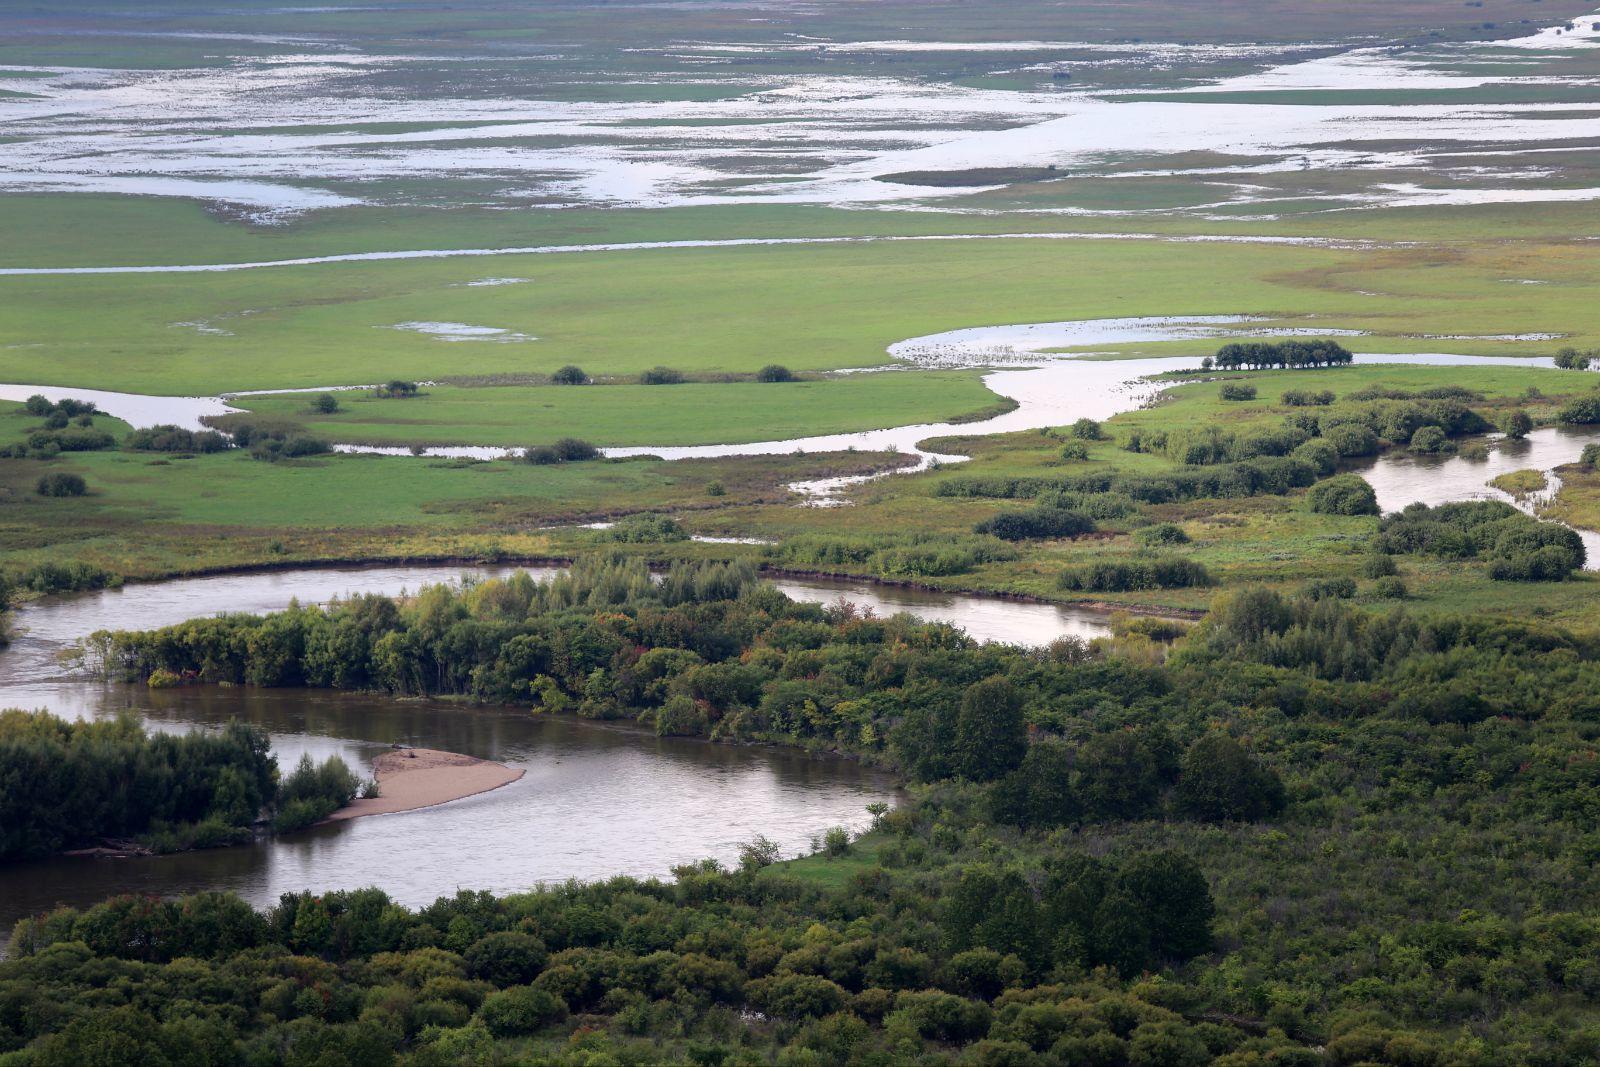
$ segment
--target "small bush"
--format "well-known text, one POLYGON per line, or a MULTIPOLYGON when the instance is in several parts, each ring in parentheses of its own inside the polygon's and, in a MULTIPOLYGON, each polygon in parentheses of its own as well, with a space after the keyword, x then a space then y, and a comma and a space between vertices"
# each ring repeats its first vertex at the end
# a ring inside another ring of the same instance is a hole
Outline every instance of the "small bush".
POLYGON ((822 852, 829 858, 837 858, 847 855, 851 849, 851 840, 849 831, 845 827, 837 826, 826 831, 823 838, 822 852))
POLYGON ((1567 424, 1589 424, 1600 423, 1600 391, 1572 400, 1558 412, 1558 421, 1567 424))
POLYGON ((132 431, 124 438, 123 446, 126 450, 171 453, 212 453, 226 450, 232 446, 225 435, 214 430, 194 431, 167 424, 132 431))
POLYGON ((1205 567, 1194 561, 1173 557, 1146 560, 1096 563, 1067 570, 1059 577, 1058 584, 1062 589, 1092 592, 1112 592, 1209 586, 1213 582, 1205 567))
POLYGON ((787 367, 777 364, 770 364, 761 368, 756 374, 756 381, 766 383, 782 383, 796 381, 795 376, 787 367))
POLYGON ((1409 594, 1406 584, 1401 578, 1392 575, 1379 578, 1373 583, 1372 593, 1375 598, 1397 600, 1406 598, 1409 594))
POLYGON ((478 1011, 478 1016, 492 1035, 499 1038, 527 1036, 566 1017, 567 1005, 559 997, 544 989, 523 984, 493 993, 486 997, 478 1011))
POLYGON ((547 465, 570 462, 579 462, 597 459, 600 455, 599 449, 585 441, 575 438, 562 438, 551 445, 530 447, 524 451, 524 458, 527 462, 537 465, 547 465))
POLYGON ((1379 511, 1374 490, 1363 478, 1355 474, 1345 474, 1329 478, 1313 486, 1307 493, 1308 506, 1313 513, 1336 515, 1377 515, 1379 511))
POLYGON ((1324 477, 1330 475, 1336 470, 1340 454, 1333 443, 1323 438, 1314 438, 1299 445, 1290 453, 1292 457, 1308 462, 1315 468, 1318 475, 1324 477))
POLYGON ((638 378, 639 384, 648 385, 663 385, 680 384, 686 379, 680 371, 662 366, 658 366, 641 373, 638 378))
POLYGON ((1361 566, 1362 578, 1373 579, 1391 576, 1397 574, 1397 566, 1392 557, 1381 553, 1372 553, 1363 560, 1361 566))
POLYGON ((330 393, 324 393, 316 396, 311 402, 311 409, 314 413, 323 414, 334 414, 340 412, 340 405, 337 397, 330 393))
POLYGON ((1341 457, 1356 457, 1373 455, 1378 451, 1379 441, 1375 432, 1367 426, 1356 424, 1345 423, 1333 426, 1322 437, 1333 446, 1341 457))
POLYGON ((1084 441, 1074 440, 1065 444, 1060 451, 1060 458, 1065 461, 1080 461, 1088 459, 1089 455, 1088 448, 1084 441))
POLYGON ((254 438, 250 448, 251 458, 268 462, 326 454, 332 451, 332 446, 324 440, 304 435, 288 436, 271 436, 254 438))
POLYGON ((1081 512, 1053 507, 1039 507, 1026 512, 1008 512, 993 516, 976 524, 975 533, 992 535, 1006 541, 1051 538, 1070 538, 1093 532, 1096 528, 1093 520, 1081 512))
POLYGON ((589 385, 592 379, 583 369, 575 365, 566 365, 555 371, 550 378, 552 384, 559 385, 589 385))
POLYGON ((1514 409, 1502 414, 1498 422, 1498 427, 1507 438, 1517 440, 1525 438, 1534 427, 1533 421, 1527 412, 1521 409, 1514 409))
POLYGON ((1590 470, 1594 470, 1600 466, 1600 444, 1592 444, 1584 445, 1579 461, 1580 465, 1590 470))
POLYGON ((1226 401, 1251 401, 1257 399, 1257 390, 1254 385, 1242 383, 1224 383, 1219 389, 1219 399, 1226 401))
POLYGON ((409 398, 417 396, 419 392, 419 385, 414 382, 396 379, 374 389, 374 395, 381 398, 409 398))
POLYGON ((69 473, 57 472, 40 477, 36 485, 36 491, 40 496, 59 498, 84 496, 87 492, 87 484, 81 476, 69 473))
POLYGON ((1419 427, 1411 437, 1409 448, 1415 452, 1429 454, 1436 454, 1450 450, 1451 445, 1443 429, 1432 425, 1419 427))
POLYGON ((1301 390, 1287 390, 1281 396, 1281 401, 1284 405, 1296 407, 1331 405, 1335 399, 1335 393, 1330 390, 1313 391, 1301 390))
POLYGON ((1104 435, 1100 423, 1092 419, 1083 418, 1074 422, 1069 429, 1071 437, 1081 440, 1094 441, 1103 439, 1104 435))
POLYGON ((1346 577, 1336 577, 1332 578, 1318 579, 1306 583, 1303 588, 1304 596, 1311 600, 1336 599, 1350 599, 1356 595, 1357 585, 1353 579, 1346 577))
POLYGON ((707 483, 705 490, 706 494, 711 497, 721 497, 726 495, 726 489, 722 482, 715 480, 707 483))
POLYGON ((1190 538, 1181 527, 1174 523, 1169 522, 1156 524, 1139 530, 1134 533, 1134 539, 1148 546, 1164 546, 1186 544, 1190 542, 1190 538))

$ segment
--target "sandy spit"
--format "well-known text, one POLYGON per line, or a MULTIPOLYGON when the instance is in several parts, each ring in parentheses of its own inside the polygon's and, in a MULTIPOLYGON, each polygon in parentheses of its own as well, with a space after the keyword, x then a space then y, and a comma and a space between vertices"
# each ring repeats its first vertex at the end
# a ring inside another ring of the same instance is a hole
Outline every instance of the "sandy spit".
POLYGON ((372 799, 357 799, 332 814, 325 822, 337 822, 364 816, 398 813, 436 805, 496 789, 518 780, 526 773, 497 763, 461 754, 429 749, 401 749, 382 754, 373 763, 373 773, 380 787, 380 796, 372 799))

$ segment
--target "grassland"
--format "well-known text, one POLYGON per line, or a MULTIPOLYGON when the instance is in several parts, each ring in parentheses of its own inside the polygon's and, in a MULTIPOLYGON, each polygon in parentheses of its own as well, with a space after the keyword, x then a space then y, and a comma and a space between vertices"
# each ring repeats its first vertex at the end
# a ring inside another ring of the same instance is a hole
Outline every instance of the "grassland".
MULTIPOLYGON (((999 240, 667 250, 456 260, 339 264, 218 274, 15 277, 0 279, 0 334, 9 345, 7 374, 15 381, 177 394, 354 384, 404 377, 546 373, 571 362, 597 374, 629 374, 663 363, 691 373, 751 371, 771 361, 810 371, 881 364, 888 344, 908 337, 974 325, 1142 315, 1250 313, 1374 331, 1352 345, 1366 350, 1525 353, 1553 350, 1559 343, 1600 344, 1600 307, 1571 295, 1600 276, 1600 260, 1588 245, 1399 249, 1380 252, 1258 245, 1177 245, 1156 241, 1105 242, 999 240), (536 336, 523 343, 453 342, 391 328, 417 319, 488 326, 536 336), (1560 342, 1439 341, 1423 335, 1500 335, 1526 332, 1564 334, 1560 342), (1532 272, 1561 273, 1561 285, 1513 285, 1532 272), (528 284, 472 287, 485 276, 531 278, 528 284)), ((1188 344, 1168 351, 1202 351, 1206 345, 1188 344)))
POLYGON ((313 415, 306 394, 244 397, 235 403, 258 415, 295 422, 311 434, 345 443, 386 445, 457 444, 520 448, 573 435, 602 446, 737 443, 849 431, 958 418, 991 406, 996 398, 984 388, 977 372, 909 372, 781 383, 729 382, 657 386, 614 384, 579 387, 537 386, 463 387, 431 386, 415 399, 385 400, 362 393, 340 393, 341 413, 313 415))

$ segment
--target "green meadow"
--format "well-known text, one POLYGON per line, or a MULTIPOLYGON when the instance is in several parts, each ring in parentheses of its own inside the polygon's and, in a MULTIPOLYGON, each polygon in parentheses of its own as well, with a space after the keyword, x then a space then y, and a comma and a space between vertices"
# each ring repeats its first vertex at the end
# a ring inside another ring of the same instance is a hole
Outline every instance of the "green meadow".
POLYGON ((984 410, 996 399, 981 383, 979 371, 965 372, 897 372, 778 383, 740 382, 687 382, 674 385, 615 384, 472 387, 428 386, 415 398, 383 399, 364 392, 336 393, 342 410, 329 416, 313 413, 306 393, 243 397, 234 402, 254 414, 293 422, 315 436, 346 443, 385 445, 467 445, 518 448, 575 436, 603 446, 737 443, 862 430, 927 421, 946 421, 984 410))

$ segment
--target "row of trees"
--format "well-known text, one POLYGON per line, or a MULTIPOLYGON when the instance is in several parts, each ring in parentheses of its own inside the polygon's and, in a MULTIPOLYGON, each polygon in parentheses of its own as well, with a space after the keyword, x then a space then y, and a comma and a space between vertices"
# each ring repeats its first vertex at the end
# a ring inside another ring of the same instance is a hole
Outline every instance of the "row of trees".
POLYGON ((1318 368, 1347 365, 1353 361, 1353 355, 1335 340, 1322 339, 1230 343, 1221 347, 1214 355, 1202 360, 1202 370, 1231 370, 1240 369, 1255 370, 1271 368, 1288 369, 1318 368))

